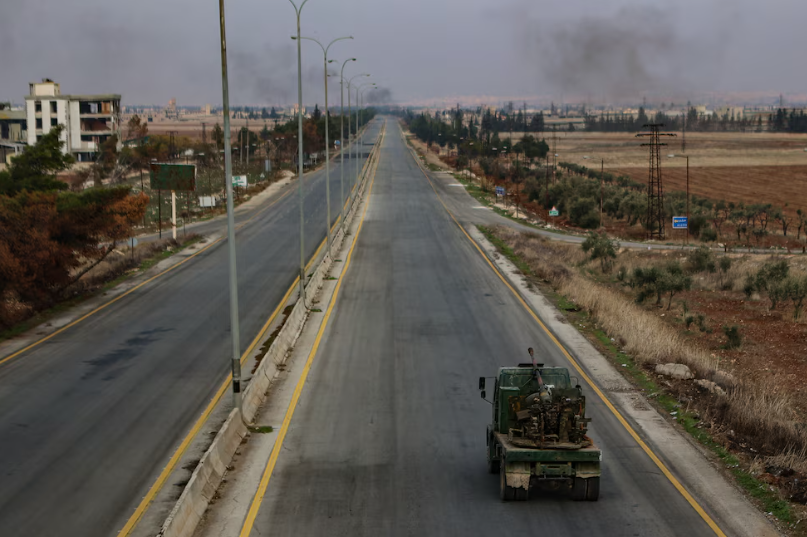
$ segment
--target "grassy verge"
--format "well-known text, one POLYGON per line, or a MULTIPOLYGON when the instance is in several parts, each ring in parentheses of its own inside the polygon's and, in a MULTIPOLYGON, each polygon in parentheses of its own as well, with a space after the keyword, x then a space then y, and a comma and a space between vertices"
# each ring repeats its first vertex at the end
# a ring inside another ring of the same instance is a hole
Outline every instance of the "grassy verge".
MULTIPOLYGON (((660 411, 665 412, 684 430, 715 456, 745 492, 754 499, 758 506, 789 529, 793 535, 807 535, 807 528, 800 528, 789 502, 781 498, 779 494, 744 468, 739 458, 714 439, 711 434, 701 427, 701 421, 697 414, 682 408, 677 398, 667 392, 629 355, 621 351, 606 333, 596 326, 589 314, 550 287, 539 283, 542 293, 573 323, 632 384, 643 391, 648 401, 660 411)), ((529 264, 501 239, 485 226, 477 226, 481 233, 497 248, 498 252, 512 262, 531 281, 536 280, 529 264)))
POLYGON ((63 313, 93 297, 103 294, 123 282, 149 269, 161 261, 202 240, 203 236, 193 235, 187 240, 174 249, 160 251, 149 257, 142 260, 139 266, 120 275, 92 291, 75 296, 59 302, 53 306, 37 313, 31 317, 7 329, 0 332, 0 342, 13 338, 48 322, 55 317, 63 313))

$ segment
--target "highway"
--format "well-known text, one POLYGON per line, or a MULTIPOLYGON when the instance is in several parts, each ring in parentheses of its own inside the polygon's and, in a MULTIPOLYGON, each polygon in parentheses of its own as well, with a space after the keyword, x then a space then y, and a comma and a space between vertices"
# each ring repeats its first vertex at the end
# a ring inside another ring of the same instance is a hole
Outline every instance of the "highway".
MULTIPOLYGON (((191 427, 229 374, 231 353, 226 239, 188 262, 60 334, 0 366, 0 535, 11 537, 107 537, 121 530, 191 427)), ((237 232, 240 314, 242 351, 253 340, 299 274, 299 205, 296 191, 265 211, 261 206, 240 218, 252 218, 237 232)), ((305 176, 306 256, 311 257, 325 236, 325 171, 321 170, 305 176)), ((338 216, 340 201, 338 160, 331 174, 331 207, 334 222, 338 216)), ((381 124, 377 119, 363 136, 366 144, 374 142, 381 124)), ((345 159, 345 183, 353 175, 353 162, 345 159)), ((205 225, 225 232, 226 220, 205 225)), ((296 181, 286 189, 297 189, 296 181)))
MULTIPOLYGON (((486 472, 485 429, 491 418, 491 407, 479 397, 477 377, 494 375, 498 367, 527 360, 526 348, 530 345, 547 365, 569 366, 569 362, 445 210, 392 121, 389 121, 366 217, 338 297, 292 419, 253 526, 248 522, 241 535, 299 536, 304 535, 356 536, 369 535, 510 535, 707 536, 716 534, 586 383, 589 416, 594 419, 589 433, 604 451, 600 501, 579 503, 550 493, 531 493, 530 502, 504 503, 499 500, 499 477, 486 472)), ((720 527, 725 521, 711 509, 706 498, 695 499, 720 527)))

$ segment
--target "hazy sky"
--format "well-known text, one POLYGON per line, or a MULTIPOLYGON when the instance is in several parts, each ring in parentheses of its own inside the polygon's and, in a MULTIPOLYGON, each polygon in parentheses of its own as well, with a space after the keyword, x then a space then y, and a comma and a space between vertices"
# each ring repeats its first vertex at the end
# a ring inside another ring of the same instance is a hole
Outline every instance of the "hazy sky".
MULTIPOLYGON (((399 103, 444 97, 488 96, 491 100, 522 96, 583 97, 596 100, 664 94, 684 97, 707 91, 768 91, 804 94, 807 87, 804 53, 807 48, 807 3, 803 0, 527 0, 516 1, 446 0, 309 0, 303 10, 302 33, 323 40, 351 34, 356 40, 335 43, 329 55, 340 62, 354 55, 360 60, 345 67, 346 76, 365 71, 399 103)), ((48 77, 60 82, 63 93, 122 93, 126 104, 166 103, 173 96, 182 104, 221 103, 220 60, 218 45, 218 3, 214 0, 2 0, 0 7, 0 100, 22 101, 29 82, 48 77)), ((232 104, 288 104, 296 101, 296 49, 289 37, 295 30, 294 10, 288 0, 228 0, 226 8, 232 104)), ((316 44, 303 41, 304 101, 322 103, 322 52, 316 44)), ((339 84, 330 84, 330 103, 339 103, 339 84)))

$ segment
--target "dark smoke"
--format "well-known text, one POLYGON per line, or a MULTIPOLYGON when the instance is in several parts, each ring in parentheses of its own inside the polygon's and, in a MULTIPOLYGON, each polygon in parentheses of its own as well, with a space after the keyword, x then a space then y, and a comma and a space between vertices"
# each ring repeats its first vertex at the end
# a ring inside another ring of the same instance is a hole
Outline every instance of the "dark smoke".
POLYGON ((367 95, 365 96, 365 100, 368 105, 381 105, 390 104, 394 102, 391 91, 387 88, 379 88, 375 90, 367 92, 367 95))
POLYGON ((713 27, 710 33, 702 37, 683 36, 672 9, 662 9, 645 6, 619 9, 615 16, 602 18, 584 17, 549 25, 534 22, 521 32, 526 38, 530 61, 538 66, 541 84, 567 94, 617 98, 634 97, 649 93, 690 91, 697 85, 703 85, 711 77, 723 49, 720 27, 713 27))

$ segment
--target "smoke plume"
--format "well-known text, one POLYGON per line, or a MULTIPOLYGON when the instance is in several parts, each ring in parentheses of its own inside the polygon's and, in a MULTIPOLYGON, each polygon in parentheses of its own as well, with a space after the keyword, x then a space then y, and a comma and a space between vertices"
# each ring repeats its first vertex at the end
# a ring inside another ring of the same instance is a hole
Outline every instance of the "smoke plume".
POLYGON ((520 31, 533 64, 537 63, 541 84, 561 92, 578 96, 593 95, 615 99, 640 96, 646 93, 670 93, 691 91, 697 85, 703 85, 712 77, 722 51, 725 38, 720 25, 714 26, 705 35, 684 35, 672 9, 663 9, 646 6, 623 7, 611 17, 585 16, 549 24, 534 21, 520 31))

